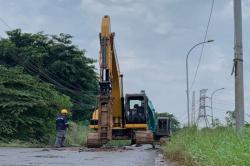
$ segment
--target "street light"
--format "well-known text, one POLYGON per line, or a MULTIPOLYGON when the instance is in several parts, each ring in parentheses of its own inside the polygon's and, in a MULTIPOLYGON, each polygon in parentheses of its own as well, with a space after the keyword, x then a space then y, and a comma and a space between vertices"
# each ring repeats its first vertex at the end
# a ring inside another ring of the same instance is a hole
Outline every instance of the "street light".
POLYGON ((206 40, 208 41, 201 42, 193 46, 188 52, 186 56, 186 84, 187 88, 186 92, 187 96, 187 106, 188 122, 188 126, 190 126, 190 120, 189 105, 189 84, 188 69, 188 61, 189 55, 193 49, 199 45, 206 43, 212 42, 215 40, 206 40))
POLYGON ((213 99, 213 95, 217 92, 221 90, 224 90, 226 88, 219 88, 221 89, 217 89, 212 92, 211 95, 210 102, 211 100, 211 112, 212 122, 212 126, 214 123, 213 110, 213 102, 212 104, 213 99))

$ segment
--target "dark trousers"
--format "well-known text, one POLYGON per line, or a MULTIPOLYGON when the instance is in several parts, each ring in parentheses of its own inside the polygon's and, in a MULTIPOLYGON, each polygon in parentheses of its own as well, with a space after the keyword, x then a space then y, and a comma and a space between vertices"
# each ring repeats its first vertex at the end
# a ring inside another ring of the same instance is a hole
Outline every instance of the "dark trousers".
POLYGON ((57 132, 55 144, 55 147, 60 147, 64 146, 65 136, 65 130, 58 130, 57 132))

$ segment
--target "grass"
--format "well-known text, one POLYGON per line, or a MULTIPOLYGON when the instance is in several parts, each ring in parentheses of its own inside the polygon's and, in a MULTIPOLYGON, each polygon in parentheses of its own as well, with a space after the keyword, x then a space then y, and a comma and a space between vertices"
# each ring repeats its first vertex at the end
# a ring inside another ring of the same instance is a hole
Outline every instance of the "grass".
POLYGON ((250 128, 246 128, 241 134, 237 134, 232 128, 226 128, 220 127, 222 128, 197 130, 197 128, 183 129, 176 133, 171 139, 171 141, 164 145, 163 149, 165 153, 167 158, 177 161, 179 161, 181 165, 194 166, 242 166, 250 166, 250 128))
MULTIPOLYGON (((88 133, 90 129, 85 125, 84 125, 81 123, 75 123, 71 122, 68 129, 66 133, 66 138, 65 142, 66 146, 85 146, 87 141, 87 133, 88 133)), ((106 147, 113 146, 119 147, 126 146, 131 144, 131 141, 129 140, 111 140, 105 145, 106 147)))
POLYGON ((119 147, 127 146, 131 145, 131 140, 112 140, 108 142, 105 146, 111 146, 114 147, 112 146, 119 147))
POLYGON ((82 124, 83 123, 77 123, 71 122, 69 125, 69 127, 66 132, 66 136, 65 145, 68 146, 84 146, 86 144, 87 140, 87 134, 89 130, 87 126, 82 124))
POLYGON ((37 148, 44 147, 44 145, 36 143, 32 143, 19 140, 13 140, 9 142, 0 142, 0 147, 24 147, 37 148))
MULTIPOLYGON (((69 127, 66 132, 66 136, 65 145, 68 146, 84 146, 86 143, 87 139, 88 127, 82 123, 79 122, 79 123, 70 122, 69 127)), ((56 137, 56 130, 54 134, 50 134, 49 138, 49 142, 46 144, 41 143, 37 142, 27 142, 19 140, 12 140, 8 142, 6 140, 5 142, 1 141, 0 142, 0 147, 28 147, 26 148, 32 147, 30 148, 39 147, 50 147, 54 146, 55 141, 56 137)))
MULTIPOLYGON (((87 135, 90 129, 82 122, 77 123, 73 122, 69 122, 69 127, 66 132, 66 136, 65 145, 68 146, 85 146, 87 141, 87 135)), ((49 138, 49 143, 47 144, 42 144, 38 142, 34 143, 26 142, 18 140, 14 140, 10 142, 0 142, 0 147, 50 147, 54 146, 55 141, 56 137, 56 131, 55 133, 50 135, 49 138)), ((131 141, 129 140, 111 140, 105 146, 109 147, 114 146, 119 147, 126 146, 131 144, 131 141)))

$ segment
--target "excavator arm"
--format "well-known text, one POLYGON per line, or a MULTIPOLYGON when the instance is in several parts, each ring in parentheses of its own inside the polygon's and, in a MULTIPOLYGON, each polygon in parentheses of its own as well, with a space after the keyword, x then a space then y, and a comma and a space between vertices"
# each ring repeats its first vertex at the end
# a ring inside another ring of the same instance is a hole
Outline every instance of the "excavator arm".
MULTIPOLYGON (((100 58, 99 62, 100 68, 100 85, 103 83, 109 83, 111 96, 113 97, 113 114, 114 120, 116 120, 122 117, 121 102, 121 95, 122 91, 121 87, 120 74, 119 65, 115 49, 114 39, 115 33, 111 33, 111 29, 110 18, 109 16, 104 16, 102 20, 102 23, 100 37, 100 43, 101 47, 100 52, 100 58)), ((100 86, 101 92, 102 90, 100 86)))
POLYGON ((88 133, 87 143, 88 147, 98 147, 106 143, 112 139, 112 127, 121 127, 123 123, 122 102, 122 91, 120 77, 120 72, 117 58, 114 45, 114 39, 115 33, 111 33, 110 17, 105 15, 102 19, 101 31, 99 35, 100 39, 99 63, 100 69, 100 74, 99 87, 100 91, 98 97, 98 109, 93 113, 96 115, 95 118, 98 119, 98 125, 94 125, 94 128, 97 128, 97 133, 88 133))

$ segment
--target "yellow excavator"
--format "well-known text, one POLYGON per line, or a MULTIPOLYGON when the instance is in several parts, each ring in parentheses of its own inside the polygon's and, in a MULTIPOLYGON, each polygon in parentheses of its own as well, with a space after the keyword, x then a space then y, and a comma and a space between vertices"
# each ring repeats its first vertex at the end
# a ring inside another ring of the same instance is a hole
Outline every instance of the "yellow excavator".
POLYGON ((171 121, 167 118, 161 118, 156 116, 155 110, 151 102, 148 98, 144 91, 134 94, 126 94, 124 99, 123 90, 123 75, 120 73, 118 61, 115 49, 114 41, 115 33, 111 33, 110 17, 106 15, 102 18, 101 31, 99 35, 100 41, 99 61, 100 69, 99 94, 97 97, 97 109, 93 112, 91 121, 89 127, 94 130, 87 135, 87 147, 100 147, 113 139, 117 140, 126 139, 130 139, 133 144, 153 144, 154 138, 158 138, 162 136, 169 136, 171 133, 170 129, 171 121))

